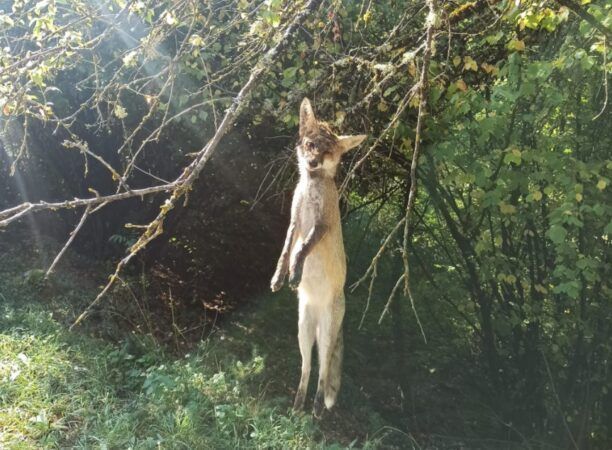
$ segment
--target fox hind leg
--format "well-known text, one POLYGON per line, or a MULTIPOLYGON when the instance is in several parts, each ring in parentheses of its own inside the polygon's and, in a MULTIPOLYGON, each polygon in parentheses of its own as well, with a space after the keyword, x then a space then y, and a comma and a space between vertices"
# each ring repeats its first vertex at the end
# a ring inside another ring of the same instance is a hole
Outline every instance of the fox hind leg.
POLYGON ((343 332, 341 328, 338 333, 335 345, 331 357, 328 372, 328 376, 327 380, 324 384, 324 399, 326 408, 330 409, 334 406, 340 388, 341 380, 341 375, 343 352, 344 343, 343 342, 343 332))
POLYGON ((341 339, 342 322, 344 314, 344 297, 331 304, 331 311, 321 317, 317 331, 317 344, 319 359, 319 378, 317 392, 315 396, 313 411, 315 417, 320 418, 325 405, 329 410, 334 404, 337 393, 340 383, 340 372, 342 345, 343 343, 341 339), (341 345, 340 350, 338 345, 341 345))
POLYGON ((312 349, 315 339, 315 330, 316 324, 312 312, 306 303, 301 299, 300 303, 298 327, 298 334, 299 346, 302 359, 301 373, 301 377, 297 392, 295 397, 293 409, 297 411, 303 410, 304 403, 307 391, 311 368, 312 349))

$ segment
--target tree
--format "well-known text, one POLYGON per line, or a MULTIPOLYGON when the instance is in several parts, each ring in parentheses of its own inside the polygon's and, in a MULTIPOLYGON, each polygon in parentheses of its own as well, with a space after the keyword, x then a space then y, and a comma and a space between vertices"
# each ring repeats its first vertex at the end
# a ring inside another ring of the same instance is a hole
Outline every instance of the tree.
MULTIPOLYGON (((350 163, 341 182, 350 217, 363 217, 382 240, 358 281, 368 284, 369 295, 383 291, 383 315, 414 292, 413 311, 428 297, 449 314, 449 322, 477 347, 479 367, 506 419, 535 434, 552 427, 563 431, 564 442, 575 447, 606 446, 610 420, 610 286, 609 236, 612 230, 612 211, 609 201, 611 135, 608 102, 610 7, 604 2, 465 2, 458 4, 388 0, 377 2, 303 2, 234 0, 225 2, 124 2, 14 3, 0 19, 6 49, 0 54, 4 143, 16 167, 28 168, 26 154, 35 129, 80 152, 86 165, 96 165, 107 173, 104 189, 88 185, 63 197, 77 200, 22 204, 0 211, 1 227, 41 209, 85 207, 82 221, 111 202, 137 196, 167 192, 169 197, 114 273, 161 232, 166 213, 189 194, 190 187, 248 100, 254 100, 244 119, 252 123, 274 123, 278 134, 292 134, 297 122, 297 104, 307 93, 333 125, 371 134, 368 144, 350 163), (154 142, 168 138, 179 123, 188 129, 203 128, 210 140, 186 169, 174 162, 173 182, 154 182, 146 175, 180 152, 175 148, 152 164, 154 142), (95 145, 102 132, 116 138, 109 150, 95 145), (88 188, 96 190, 84 199, 88 188)), ((271 183, 279 191, 289 177, 280 168, 271 183)))

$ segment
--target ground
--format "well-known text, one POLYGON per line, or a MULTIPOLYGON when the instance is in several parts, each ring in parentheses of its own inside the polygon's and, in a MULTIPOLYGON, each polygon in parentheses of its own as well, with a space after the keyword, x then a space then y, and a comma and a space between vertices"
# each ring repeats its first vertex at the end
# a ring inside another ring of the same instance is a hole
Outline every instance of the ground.
MULTIPOLYGON (((2 244, 3 260, 0 267, 0 330, 0 448, 299 448, 380 447, 387 436, 395 433, 371 407, 367 399, 347 376, 338 408, 316 422, 309 413, 295 414, 289 409, 299 374, 299 355, 296 336, 296 299, 291 291, 254 299, 249 306, 233 313, 213 326, 203 326, 198 342, 181 343, 179 338, 160 339, 156 333, 147 333, 147 322, 161 318, 143 313, 141 305, 117 303, 127 299, 118 291, 75 331, 68 331, 68 325, 95 295, 100 273, 104 268, 76 255, 70 255, 50 281, 45 281, 36 261, 45 259, 32 247, 2 244)), ((310 395, 316 381, 313 373, 310 395)), ((150 329, 162 329, 149 324, 150 329)))
POLYGON ((305 413, 295 414, 290 409, 299 379, 300 358, 297 342, 297 299, 291 290, 255 296, 221 317, 206 309, 191 312, 192 320, 181 322, 174 303, 159 306, 163 298, 146 297, 151 281, 138 270, 128 274, 74 332, 67 328, 95 296, 112 266, 70 253, 47 282, 42 269, 60 243, 30 245, 5 238, 0 243, 0 347, 0 448, 189 448, 403 448, 434 449, 459 448, 520 448, 509 428, 507 440, 499 439, 500 422, 482 399, 483 385, 470 372, 472 361, 456 352, 460 347, 448 322, 433 309, 423 311, 429 341, 425 344, 408 309, 393 305, 391 315, 378 325, 381 302, 376 298, 363 327, 359 328, 366 296, 351 292, 347 297, 343 383, 337 407, 318 421, 309 414, 317 378, 314 369, 305 413))

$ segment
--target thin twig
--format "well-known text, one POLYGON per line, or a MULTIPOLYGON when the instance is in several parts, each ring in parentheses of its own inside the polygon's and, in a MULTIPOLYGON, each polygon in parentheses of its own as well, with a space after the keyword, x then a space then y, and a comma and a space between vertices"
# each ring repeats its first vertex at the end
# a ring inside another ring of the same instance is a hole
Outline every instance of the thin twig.
POLYGON ((565 418, 565 415, 562 409, 560 398, 555 387, 554 380, 545 354, 541 349, 540 353, 541 352, 551 387, 551 389, 555 398, 564 427, 572 443, 575 450, 580 450, 575 440, 567 422, 565 418))
POLYGON ((63 247, 57 255, 48 269, 45 275, 45 278, 48 278, 53 271, 55 267, 72 242, 84 224, 90 213, 91 205, 87 205, 85 210, 78 224, 70 234, 69 238, 63 247))
POLYGON ((417 172, 420 149, 422 129, 427 106, 428 86, 429 82, 428 75, 432 51, 433 40, 433 36, 436 24, 436 19, 435 0, 427 0, 429 11, 426 21, 427 30, 426 33, 426 44, 423 59, 422 69, 418 86, 419 94, 419 105, 413 152, 410 171, 410 187, 405 216, 404 228, 403 245, 401 253, 404 267, 404 293, 409 297, 411 305, 417 321, 421 329, 424 341, 426 342, 426 337, 424 331, 417 313, 414 300, 410 286, 410 270, 408 254, 409 234, 412 213, 417 191, 417 172))
POLYGON ((371 154, 384 138, 389 130, 393 129, 400 117, 407 107, 417 91, 418 85, 415 85, 407 91, 393 116, 383 131, 371 145, 363 156, 350 168, 341 185, 339 190, 341 195, 343 194, 354 174, 361 165, 368 159, 371 154))
POLYGON ((396 293, 405 277, 405 274, 402 274, 398 279, 392 290, 390 294, 383 310, 379 318, 378 322, 379 326, 384 318, 388 313, 389 308, 396 293))
POLYGON ((558 3, 568 8, 578 16, 603 34, 605 38, 612 39, 612 31, 606 27, 603 23, 599 22, 594 16, 582 8, 571 0, 557 0, 558 3))
POLYGON ((607 53, 606 40, 606 36, 604 36, 603 41, 603 60, 604 82, 604 93, 605 95, 604 102, 600 111, 592 120, 598 119, 605 111, 607 107, 608 99, 608 85, 607 62, 607 53))
POLYGON ((135 197, 140 197, 155 193, 172 191, 177 188, 176 181, 171 183, 133 190, 128 192, 124 192, 103 196, 98 196, 90 198, 77 198, 60 202, 49 202, 41 201, 34 203, 26 202, 0 212, 0 228, 4 227, 20 218, 25 214, 47 210, 71 209, 79 207, 97 205, 135 197))
POLYGON ((274 66, 274 62, 289 43, 289 38, 312 12, 317 8, 321 0, 310 0, 304 8, 295 16, 293 20, 285 30, 280 40, 264 54, 252 71, 250 76, 239 92, 226 112, 214 135, 198 153, 194 160, 175 181, 172 194, 161 207, 157 216, 147 227, 125 257, 119 261, 114 272, 107 283, 98 295, 77 318, 70 328, 71 330, 80 323, 99 302, 115 282, 124 266, 142 249, 163 232, 163 224, 166 216, 170 210, 174 208, 179 199, 186 195, 212 155, 223 136, 226 134, 248 102, 248 97, 264 74, 274 66))

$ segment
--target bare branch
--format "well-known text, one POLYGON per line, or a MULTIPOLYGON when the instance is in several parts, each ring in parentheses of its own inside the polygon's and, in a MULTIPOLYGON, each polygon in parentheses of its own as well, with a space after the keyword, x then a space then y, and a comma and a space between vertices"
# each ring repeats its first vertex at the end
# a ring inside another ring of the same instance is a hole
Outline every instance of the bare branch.
POLYGON ((399 277, 390 294, 383 310, 379 318, 378 322, 379 326, 387 313, 388 315, 388 311, 392 301, 395 296, 397 291, 401 285, 402 282, 405 278, 405 273, 399 277))
POLYGON ((79 207, 97 205, 135 197, 140 197, 156 193, 173 191, 176 187, 176 182, 166 184, 148 187, 115 194, 90 198, 68 200, 60 202, 48 202, 42 201, 35 203, 26 202, 19 205, 0 212, 0 228, 4 227, 24 216, 25 214, 47 210, 73 209, 79 207))
POLYGON ((388 132, 392 129, 399 119, 401 115, 405 110, 416 93, 418 89, 418 83, 408 90, 401 101, 395 113, 383 131, 379 135, 375 141, 370 146, 366 152, 348 171, 343 181, 339 190, 341 194, 343 193, 348 186, 350 180, 359 167, 369 158, 372 153, 381 142, 388 132))
POLYGON ((608 40, 612 40, 612 31, 606 27, 603 23, 599 22, 595 17, 575 3, 571 0, 557 0, 558 3, 568 8, 569 9, 582 19, 588 23, 604 35, 608 40))
POLYGON ((57 255, 48 269, 45 275, 45 278, 48 278, 61 258, 72 242, 84 224, 90 213, 91 209, 91 205, 87 205, 87 206, 79 222, 75 228, 70 234, 69 238, 63 247, 57 255))
POLYGON ((375 269, 377 266, 380 259, 383 255, 392 239, 399 230, 401 226, 405 223, 406 218, 404 217, 399 221, 387 236, 385 240, 372 260, 368 268, 363 276, 353 284, 350 288, 353 291, 371 275, 375 278, 375 269))
POLYGON ((409 297, 411 305, 422 334, 424 341, 427 342, 426 337, 418 316, 410 286, 410 270, 408 254, 409 238, 409 229, 411 222, 411 217, 417 190, 417 171, 421 140, 421 136, 424 118, 426 111, 429 82, 428 75, 433 43, 433 36, 436 25, 436 9, 435 0, 427 0, 429 11, 426 22, 427 29, 426 33, 426 44, 419 84, 419 105, 413 152, 410 171, 410 187, 405 216, 402 255, 404 270, 403 278, 404 282, 404 293, 409 297))
POLYGON ((349 179, 354 172, 369 156, 385 135, 393 126, 405 109, 414 95, 418 94, 419 104, 414 145, 410 170, 410 186, 408 199, 404 216, 390 232, 374 257, 364 275, 350 287, 354 289, 370 277, 367 302, 362 317, 360 325, 362 325, 370 303, 374 281, 377 275, 377 269, 379 261, 393 238, 402 226, 404 227, 402 251, 401 252, 404 270, 391 291, 379 321, 381 323, 402 282, 404 286, 404 293, 409 299, 416 319, 425 342, 427 342, 425 333, 417 313, 414 300, 410 286, 410 268, 408 258, 408 250, 409 232, 413 207, 416 196, 418 161, 421 143, 421 137, 424 118, 426 111, 429 79, 428 75, 437 18, 435 0, 427 0, 426 3, 429 11, 426 22, 426 39, 424 45, 423 63, 418 83, 405 94, 393 117, 383 132, 371 146, 365 154, 352 168, 342 184, 344 189, 349 179))
POLYGON ((115 282, 124 266, 149 243, 162 233, 164 220, 169 211, 174 208, 179 199, 185 196, 190 189, 217 147, 221 139, 227 132, 248 102, 248 97, 264 74, 272 68, 274 62, 289 43, 289 38, 319 4, 321 0, 310 0, 304 8, 297 14, 286 29, 278 43, 271 48, 265 53, 252 71, 248 80, 243 86, 226 112, 214 135, 198 153, 194 160, 174 182, 172 194, 162 206, 156 218, 151 222, 135 244, 130 248, 129 252, 117 265, 114 273, 100 293, 81 314, 70 327, 71 330, 80 323, 99 302, 115 282))
POLYGON ((604 35, 603 42, 603 65, 602 65, 604 73, 604 102, 600 111, 597 115, 592 118, 592 120, 595 120, 602 116, 605 111, 607 107, 608 99, 608 84, 607 61, 607 40, 604 35))

